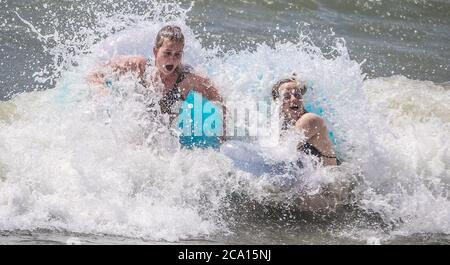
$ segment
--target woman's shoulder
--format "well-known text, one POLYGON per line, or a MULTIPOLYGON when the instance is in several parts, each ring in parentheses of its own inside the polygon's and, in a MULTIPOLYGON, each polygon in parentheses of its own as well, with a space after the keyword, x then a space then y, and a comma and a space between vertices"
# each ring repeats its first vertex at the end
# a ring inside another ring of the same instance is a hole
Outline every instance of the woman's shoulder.
POLYGON ((194 69, 191 65, 187 64, 181 64, 178 68, 179 75, 180 74, 185 75, 194 74, 194 69))
POLYGON ((121 55, 113 57, 109 61, 109 63, 120 63, 137 64, 147 63, 147 58, 143 57, 145 56, 135 55, 121 55))
POLYGON ((199 82, 203 84, 208 84, 208 86, 212 85, 212 82, 205 72, 200 71, 202 70, 199 71, 190 65, 186 64, 182 64, 184 65, 180 65, 180 69, 179 71, 181 76, 183 80, 185 80, 189 83, 193 83, 191 82, 197 83, 199 82))
POLYGON ((300 119, 315 120, 323 120, 323 118, 316 114, 311 112, 307 112, 303 114, 300 118, 300 119))
POLYGON ((316 114, 314 113, 308 112, 304 114, 297 120, 296 125, 300 125, 309 124, 316 126, 321 126, 325 124, 323 118, 316 114))
POLYGON ((141 73, 145 70, 147 61, 145 57, 136 55, 123 55, 121 56, 117 56, 111 59, 106 65, 113 68, 114 71, 118 70, 122 72, 123 71, 137 71, 141 73))

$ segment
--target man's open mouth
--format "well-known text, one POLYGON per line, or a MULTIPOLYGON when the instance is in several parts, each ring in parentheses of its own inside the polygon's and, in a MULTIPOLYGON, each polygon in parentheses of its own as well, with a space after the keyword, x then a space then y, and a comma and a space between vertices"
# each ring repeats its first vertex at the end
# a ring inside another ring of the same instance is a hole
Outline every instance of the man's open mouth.
POLYGON ((297 105, 293 105, 289 107, 291 108, 289 109, 294 110, 299 110, 299 106, 297 105))
POLYGON ((166 70, 170 72, 174 69, 174 65, 170 64, 171 65, 165 65, 166 70))

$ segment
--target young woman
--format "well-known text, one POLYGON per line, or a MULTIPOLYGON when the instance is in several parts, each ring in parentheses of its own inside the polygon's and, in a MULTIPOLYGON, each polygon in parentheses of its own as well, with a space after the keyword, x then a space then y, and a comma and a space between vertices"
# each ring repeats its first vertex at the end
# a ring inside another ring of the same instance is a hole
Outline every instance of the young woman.
MULTIPOLYGON (((162 112, 170 115, 171 122, 178 116, 178 112, 181 102, 185 100, 190 91, 194 90, 200 93, 210 101, 221 106, 223 113, 223 117, 225 117, 225 108, 224 103, 217 89, 208 78, 203 77, 193 72, 192 67, 182 64, 182 60, 185 41, 184 35, 179 27, 169 25, 164 27, 157 33, 155 44, 153 48, 154 62, 152 62, 143 56, 121 56, 110 60, 105 66, 115 73, 122 74, 129 72, 136 73, 145 87, 152 83, 154 87, 160 87, 162 98, 159 103, 162 112), (150 66, 154 63, 157 72, 152 75, 148 74, 150 66)), ((92 74, 88 78, 89 82, 101 91, 107 91, 105 80, 107 69, 103 69, 92 74)))
POLYGON ((279 80, 272 88, 272 99, 281 101, 281 112, 284 130, 292 129, 302 131, 307 139, 303 142, 300 142, 297 149, 308 154, 313 155, 319 158, 323 165, 336 165, 338 163, 331 139, 330 139, 326 125, 323 119, 319 116, 313 113, 310 113, 305 110, 303 96, 306 92, 307 89, 305 83, 299 81, 295 77, 279 80))

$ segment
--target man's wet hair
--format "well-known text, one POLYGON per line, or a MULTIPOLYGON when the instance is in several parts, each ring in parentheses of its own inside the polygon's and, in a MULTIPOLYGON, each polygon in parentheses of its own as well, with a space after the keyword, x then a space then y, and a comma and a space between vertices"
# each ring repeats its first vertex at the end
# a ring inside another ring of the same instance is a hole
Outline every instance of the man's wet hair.
POLYGON ((297 79, 297 76, 294 72, 291 77, 278 80, 272 87, 272 96, 273 100, 275 100, 279 98, 279 89, 282 85, 286 83, 295 82, 299 87, 301 90, 301 94, 304 95, 307 91, 307 89, 306 84, 305 84, 297 79))
POLYGON ((156 37, 155 46, 156 48, 160 48, 162 46, 165 39, 172 41, 178 42, 183 44, 184 47, 185 39, 180 27, 171 25, 167 25, 162 28, 161 28, 156 37))

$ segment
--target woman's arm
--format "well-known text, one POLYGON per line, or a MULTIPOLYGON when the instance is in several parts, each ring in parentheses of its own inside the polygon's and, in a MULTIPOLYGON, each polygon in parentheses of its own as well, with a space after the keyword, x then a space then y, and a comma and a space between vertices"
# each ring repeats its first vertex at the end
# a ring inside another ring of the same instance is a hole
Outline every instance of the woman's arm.
POLYGON ((221 139, 222 142, 225 141, 226 131, 226 108, 225 103, 218 90, 214 85, 211 80, 208 79, 192 73, 191 72, 181 84, 184 88, 191 89, 191 88, 196 91, 200 93, 210 101, 220 105, 222 112, 222 123, 223 129, 221 139))
POLYGON ((120 56, 112 59, 106 64, 99 67, 100 69, 92 72, 88 74, 87 79, 88 83, 93 86, 101 92, 106 89, 106 77, 111 73, 124 74, 128 72, 132 72, 137 73, 139 77, 143 78, 145 70, 146 65, 146 61, 145 57, 141 56, 120 56))
MULTIPOLYGON (((313 146, 322 154, 322 158, 324 165, 336 165, 337 162, 335 157, 336 155, 334 149, 333 144, 329 136, 327 127, 324 120, 319 116, 315 114, 311 113, 306 113, 297 121, 295 125, 296 129, 303 131, 306 138, 305 141, 313 146)), ((301 142, 299 146, 303 146, 306 142, 301 142)))

